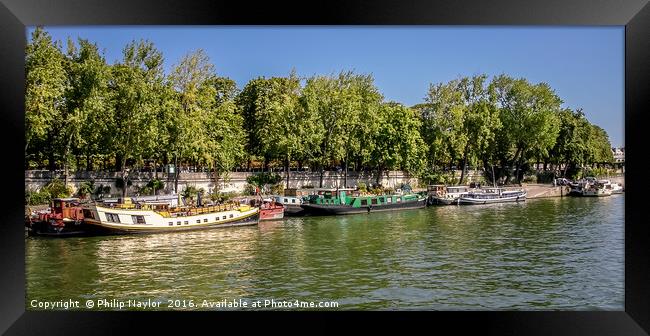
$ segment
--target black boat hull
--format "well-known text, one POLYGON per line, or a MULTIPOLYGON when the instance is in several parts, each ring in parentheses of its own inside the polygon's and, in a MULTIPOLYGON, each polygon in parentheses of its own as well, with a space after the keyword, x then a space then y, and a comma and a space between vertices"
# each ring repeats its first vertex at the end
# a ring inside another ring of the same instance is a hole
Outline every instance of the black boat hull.
POLYGON ((351 206, 339 205, 328 205, 306 204, 301 205, 307 215, 321 216, 334 215, 343 215, 365 213, 386 211, 390 211, 423 208, 427 206, 427 199, 408 202, 403 202, 384 205, 378 205, 356 208, 351 206))
POLYGON ((302 216, 306 214, 305 210, 301 207, 297 205, 285 205, 285 215, 290 216, 302 216))
POLYGON ((75 221, 65 222, 63 226, 53 225, 49 222, 41 221, 39 222, 33 222, 26 224, 28 236, 53 237, 71 237, 88 236, 92 234, 87 230, 87 225, 82 222, 73 222, 75 221))

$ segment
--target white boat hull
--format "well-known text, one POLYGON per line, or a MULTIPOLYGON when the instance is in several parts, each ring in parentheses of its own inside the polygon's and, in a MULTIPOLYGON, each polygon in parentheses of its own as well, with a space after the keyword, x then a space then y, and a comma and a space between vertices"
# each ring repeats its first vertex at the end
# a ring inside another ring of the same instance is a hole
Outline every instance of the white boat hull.
POLYGON ((95 234, 127 234, 172 232, 198 230, 247 225, 256 225, 259 221, 259 208, 236 208, 223 211, 182 216, 164 216, 157 212, 152 210, 126 209, 109 208, 94 205, 86 208, 84 221, 85 229, 95 234))

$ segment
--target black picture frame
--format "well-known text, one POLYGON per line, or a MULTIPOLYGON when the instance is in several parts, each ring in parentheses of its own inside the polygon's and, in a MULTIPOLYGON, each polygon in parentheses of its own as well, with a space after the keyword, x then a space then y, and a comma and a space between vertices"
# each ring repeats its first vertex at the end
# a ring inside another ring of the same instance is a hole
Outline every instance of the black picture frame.
POLYGON ((643 163, 643 151, 650 88, 650 6, 647 0, 619 1, 614 0, 530 1, 404 1, 400 2, 352 1, 282 4, 275 2, 255 4, 239 1, 220 2, 206 1, 191 2, 176 0, 163 1, 145 0, 93 1, 0 0, 0 108, 4 130, 2 137, 4 199, 0 213, 0 275, 0 330, 9 334, 112 334, 131 333, 137 328, 151 333, 166 331, 168 326, 178 323, 193 325, 202 322, 220 332, 225 322, 236 320, 243 330, 266 327, 287 332, 302 332, 290 321, 320 319, 314 326, 342 330, 341 318, 363 328, 383 328, 390 325, 408 329, 415 320, 431 330, 451 330, 455 333, 471 329, 501 335, 519 334, 542 335, 646 335, 650 330, 650 260, 648 251, 650 236, 643 207, 643 191, 649 190, 643 163), (38 312, 25 310, 25 264, 23 214, 24 171, 23 167, 24 125, 24 69, 25 27, 36 25, 138 25, 142 24, 213 25, 331 25, 563 25, 567 26, 612 25, 625 26, 625 133, 626 161, 625 246, 625 310, 618 312, 593 311, 505 312, 478 312, 382 313, 380 319, 372 314, 349 314, 300 312, 298 317, 279 314, 204 312, 177 313, 167 312, 148 313, 102 312, 38 312))

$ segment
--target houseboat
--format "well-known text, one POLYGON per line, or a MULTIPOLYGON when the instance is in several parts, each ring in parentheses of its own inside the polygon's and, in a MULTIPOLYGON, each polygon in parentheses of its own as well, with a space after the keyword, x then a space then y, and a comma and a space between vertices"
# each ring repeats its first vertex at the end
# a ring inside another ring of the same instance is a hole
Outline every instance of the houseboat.
POLYGON ((287 216, 297 216, 304 215, 304 210, 301 206, 303 203, 303 197, 293 196, 274 196, 275 202, 283 205, 285 209, 284 211, 287 216))
POLYGON ((586 197, 603 197, 612 195, 612 188, 606 188, 606 184, 599 181, 591 180, 585 180, 577 182, 571 185, 570 189, 569 196, 586 197))
POLYGON ((470 186, 455 186, 435 185, 431 185, 427 187, 429 199, 429 204, 432 205, 436 204, 439 205, 443 205, 458 204, 459 197, 467 195, 470 191, 470 186))
POLYGON ((412 194, 372 195, 357 195, 351 196, 351 189, 336 189, 332 190, 326 190, 316 195, 309 196, 307 203, 303 203, 301 206, 308 215, 338 215, 364 213, 410 209, 423 208, 427 206, 427 199, 426 195, 412 194))
POLYGON ((623 188, 621 184, 619 183, 614 183, 609 180, 599 180, 598 182, 602 184, 606 190, 611 190, 611 194, 618 194, 623 193, 623 188))
POLYGON ((29 236, 50 236, 54 237, 77 236, 81 236, 86 234, 83 225, 84 216, 82 207, 78 198, 56 198, 51 202, 49 211, 31 213, 27 216, 25 225, 29 236))
POLYGON ((484 188, 476 191, 472 191, 463 196, 459 197, 458 204, 468 205, 481 204, 488 204, 512 202, 521 202, 526 200, 527 193, 524 189, 514 190, 507 190, 503 188, 484 188))
POLYGON ((84 206, 83 210, 85 229, 91 233, 99 235, 122 234, 158 233, 197 230, 246 225, 254 225, 258 223, 260 215, 260 208, 235 203, 198 207, 188 207, 184 206, 171 208, 168 204, 157 203, 153 204, 144 203, 140 204, 133 204, 127 197, 122 204, 110 206, 95 204, 84 206))

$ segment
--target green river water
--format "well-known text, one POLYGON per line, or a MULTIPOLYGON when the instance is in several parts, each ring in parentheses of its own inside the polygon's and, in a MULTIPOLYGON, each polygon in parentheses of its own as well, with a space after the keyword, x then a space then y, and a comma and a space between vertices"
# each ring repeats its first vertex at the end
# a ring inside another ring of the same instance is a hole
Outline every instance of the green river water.
MULTIPOLYGON (((223 310, 222 306, 201 306, 205 302, 246 301, 250 310, 253 301, 337 302, 338 307, 319 309, 342 310, 624 310, 624 194, 601 198, 566 198, 536 199, 517 204, 429 207, 425 209, 329 217, 297 217, 253 226, 167 234, 51 239, 26 237, 26 309, 41 310, 37 303, 78 300, 83 311, 88 300, 132 300, 161 302, 157 310, 223 310)), ((95 311, 116 309, 94 306, 95 311)))

